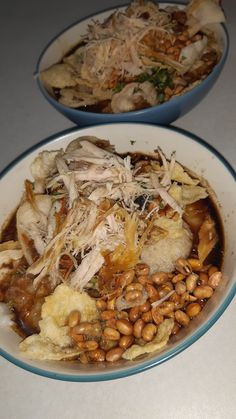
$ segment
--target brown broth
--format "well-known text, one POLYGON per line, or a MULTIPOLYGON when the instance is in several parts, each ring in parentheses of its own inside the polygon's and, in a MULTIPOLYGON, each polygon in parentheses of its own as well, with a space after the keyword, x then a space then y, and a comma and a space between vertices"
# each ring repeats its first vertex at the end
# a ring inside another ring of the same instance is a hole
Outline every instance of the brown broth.
POLYGON ((210 264, 217 266, 221 268, 223 264, 224 251, 225 247, 225 241, 224 236, 223 223, 218 209, 214 201, 209 197, 205 198, 207 199, 197 201, 197 202, 186 207, 185 213, 183 217, 188 224, 193 234, 193 244, 191 254, 192 257, 197 257, 197 248, 199 240, 198 237, 199 228, 196 226, 190 224, 188 219, 186 215, 189 206, 195 207, 199 213, 199 218, 202 224, 207 214, 214 220, 217 233, 218 237, 218 241, 217 243, 205 261, 205 265, 210 264))

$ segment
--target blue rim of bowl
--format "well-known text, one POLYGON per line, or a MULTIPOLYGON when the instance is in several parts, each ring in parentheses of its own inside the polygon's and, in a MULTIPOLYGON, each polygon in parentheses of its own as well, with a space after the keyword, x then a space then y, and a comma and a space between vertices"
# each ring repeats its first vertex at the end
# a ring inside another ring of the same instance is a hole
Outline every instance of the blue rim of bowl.
MULTIPOLYGON (((229 34, 225 24, 222 23, 220 24, 223 29, 225 35, 226 41, 226 45, 221 58, 219 62, 215 66, 211 73, 198 85, 193 88, 182 96, 177 96, 166 102, 158 105, 143 109, 126 113, 119 113, 115 114, 90 112, 68 107, 60 103, 49 94, 41 81, 39 76, 40 72, 40 67, 41 61, 44 55, 48 48, 52 45, 55 40, 66 32, 73 27, 84 21, 88 19, 94 18, 98 15, 109 11, 117 10, 124 7, 128 7, 128 4, 124 4, 116 7, 111 8, 107 8, 95 13, 86 16, 80 19, 69 25, 65 28, 59 32, 49 41, 41 53, 39 57, 36 65, 36 69, 34 73, 37 79, 37 83, 40 90, 43 95, 46 99, 56 103, 58 108, 62 112, 70 109, 74 113, 79 113, 86 114, 88 118, 96 115, 100 115, 107 118, 107 122, 119 122, 118 120, 122 114, 127 114, 131 117, 138 116, 142 117, 148 113, 152 110, 162 109, 163 111, 168 107, 170 103, 174 106, 174 104, 178 104, 184 96, 184 98, 191 98, 194 94, 197 89, 204 90, 206 84, 213 78, 215 73, 220 66, 222 69, 226 61, 228 55, 230 42, 229 39, 229 34)), ((187 6, 185 2, 177 1, 163 1, 161 0, 157 3, 174 4, 183 6, 187 6)))
MULTIPOLYGON (((135 374, 140 373, 159 365, 177 355, 189 347, 209 330, 221 316, 228 306, 236 294, 236 283, 234 283, 228 294, 223 301, 212 317, 205 323, 201 327, 182 343, 180 343, 177 347, 162 354, 161 353, 154 358, 136 366, 128 368, 124 370, 107 373, 95 374, 88 375, 84 374, 73 375, 61 373, 52 372, 32 366, 20 360, 9 354, 0 347, 0 355, 10 362, 23 369, 38 375, 49 378, 63 381, 78 382, 91 382, 111 380, 127 377, 135 374)), ((174 126, 170 127, 148 123, 131 122, 117 122, 113 123, 108 123, 98 124, 88 127, 79 128, 77 127, 68 129, 53 135, 41 141, 28 149, 21 154, 3 169, 0 173, 0 180, 18 163, 23 159, 39 148, 55 141, 60 141, 61 137, 64 137, 75 132, 79 132, 90 128, 95 129, 100 126, 104 126, 120 124, 128 124, 146 126, 151 126, 178 133, 203 146, 217 157, 236 181, 236 172, 230 164, 222 154, 204 140, 194 134, 174 126)))

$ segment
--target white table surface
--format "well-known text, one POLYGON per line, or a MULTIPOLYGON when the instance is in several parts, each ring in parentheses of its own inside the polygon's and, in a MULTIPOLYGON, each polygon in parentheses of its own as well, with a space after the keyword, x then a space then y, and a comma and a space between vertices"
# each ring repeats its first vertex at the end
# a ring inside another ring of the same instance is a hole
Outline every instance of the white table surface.
MULTIPOLYGON (((0 419, 6 419, 61 419, 91 419, 99 417, 103 419, 132 418, 183 419, 236 419, 236 400, 235 396, 236 384, 236 303, 235 299, 212 329, 192 346, 168 362, 141 374, 112 382, 92 383, 69 383, 51 380, 32 374, 12 365, 4 359, 0 358, 0 419)), ((116 0, 79 0, 9 1, 1 2, 0 21, 0 53, 1 57, 0 74, 1 85, 0 94, 1 108, 0 117, 1 137, 0 170, 21 152, 42 139, 74 125, 50 107, 37 88, 33 75, 37 59, 42 49, 53 36, 66 26, 82 17, 102 9, 126 2, 116 0)), ((225 0, 224 5, 227 16, 227 24, 231 40, 231 49, 227 63, 219 80, 213 90, 202 103, 189 114, 173 124, 193 132, 206 140, 213 145, 236 167, 236 86, 235 78, 236 58, 236 3, 232 0, 225 0)))

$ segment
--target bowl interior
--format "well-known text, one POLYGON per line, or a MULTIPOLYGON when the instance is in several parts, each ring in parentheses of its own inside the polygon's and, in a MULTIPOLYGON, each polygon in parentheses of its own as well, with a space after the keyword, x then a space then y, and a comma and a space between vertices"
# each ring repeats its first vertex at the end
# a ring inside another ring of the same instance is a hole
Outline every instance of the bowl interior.
POLYGON ((235 293, 236 260, 235 256, 236 242, 236 235, 231 233, 236 231, 236 194, 232 192, 235 190, 235 173, 226 161, 216 151, 201 140, 176 129, 165 128, 152 125, 131 123, 117 123, 72 130, 55 136, 33 148, 20 157, 3 172, 0 184, 0 192, 3 197, 0 210, 0 226, 19 203, 25 178, 31 178, 29 166, 38 153, 43 150, 58 149, 65 146, 72 140, 83 135, 90 135, 109 140, 115 145, 118 152, 133 151, 153 151, 159 145, 168 157, 175 149, 177 156, 177 160, 197 173, 203 175, 208 181, 216 193, 224 225, 225 239, 226 245, 223 270, 225 275, 225 281, 216 291, 199 316, 191 322, 191 326, 179 333, 175 339, 170 342, 162 352, 151 354, 135 361, 129 362, 119 362, 107 365, 84 365, 74 362, 41 362, 25 360, 18 350, 19 337, 11 330, 3 327, 0 330, 0 353, 14 363, 24 368, 39 374, 54 378, 75 381, 89 381, 111 379, 133 374, 158 364, 175 355, 190 345, 211 327, 219 317, 230 302, 235 293))

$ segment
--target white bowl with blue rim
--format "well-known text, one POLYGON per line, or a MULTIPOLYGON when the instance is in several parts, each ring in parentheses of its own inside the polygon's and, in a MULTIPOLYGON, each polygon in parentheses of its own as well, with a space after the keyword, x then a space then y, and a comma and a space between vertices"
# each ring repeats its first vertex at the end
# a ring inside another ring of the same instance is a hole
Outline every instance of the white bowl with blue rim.
POLYGON ((3 223, 19 202, 23 190, 24 180, 31 177, 30 170, 30 164, 40 151, 57 149, 65 146, 72 140, 81 136, 88 135, 110 140, 118 152, 136 151, 151 152, 159 145, 168 157, 174 149, 180 163, 205 177, 209 182, 216 194, 224 226, 225 242, 225 250, 223 268, 225 279, 213 295, 197 318, 191 321, 189 327, 180 331, 176 337, 171 339, 167 346, 160 352, 147 355, 140 359, 129 361, 122 360, 115 363, 103 363, 84 365, 74 361, 56 362, 34 361, 26 360, 19 351, 18 346, 21 339, 13 330, 6 326, 0 326, 0 354, 11 362, 24 369, 43 376, 56 379, 71 381, 96 381, 116 379, 138 373, 163 363, 187 348, 208 331, 219 318, 230 303, 236 292, 236 260, 235 256, 236 242, 236 189, 235 185, 236 173, 227 161, 211 146, 196 136, 175 128, 159 127, 151 124, 127 123, 114 123, 71 130, 55 135, 41 142, 24 153, 3 170, 0 176, 0 193, 1 197, 0 216, 0 226, 3 223))

